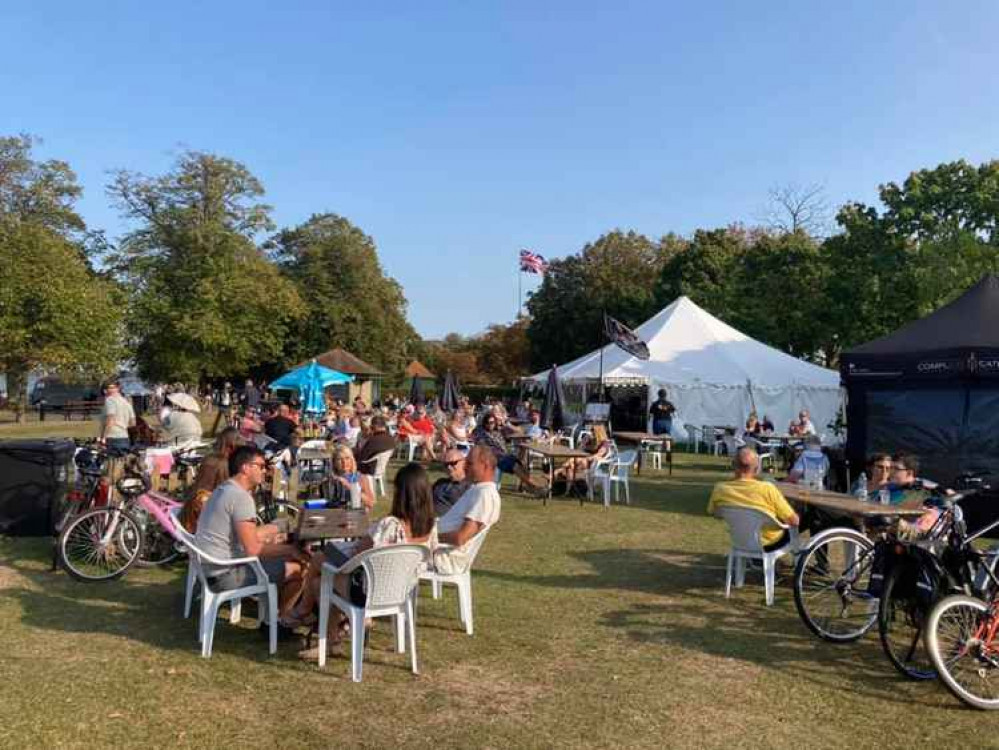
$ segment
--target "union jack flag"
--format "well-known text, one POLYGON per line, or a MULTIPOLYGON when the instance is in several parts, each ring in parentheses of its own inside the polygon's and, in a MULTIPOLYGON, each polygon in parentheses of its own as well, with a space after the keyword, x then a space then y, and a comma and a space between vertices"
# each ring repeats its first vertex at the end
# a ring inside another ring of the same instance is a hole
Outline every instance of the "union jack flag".
POLYGON ((543 256, 526 249, 522 249, 519 255, 520 271, 526 273, 539 274, 543 274, 547 271, 548 264, 543 256))

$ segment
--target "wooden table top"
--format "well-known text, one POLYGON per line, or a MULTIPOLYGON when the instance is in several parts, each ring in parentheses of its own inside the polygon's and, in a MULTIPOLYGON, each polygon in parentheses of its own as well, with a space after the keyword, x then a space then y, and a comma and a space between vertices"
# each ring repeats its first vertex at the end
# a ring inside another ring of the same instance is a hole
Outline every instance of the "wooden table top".
POLYGON ((371 523, 370 514, 365 510, 353 510, 344 508, 313 510, 302 508, 300 512, 301 516, 294 528, 296 541, 301 542, 317 541, 323 539, 348 539, 364 536, 371 523))
POLYGON ((620 431, 614 431, 613 438, 635 443, 650 442, 671 443, 671 437, 667 434, 657 434, 642 432, 620 431))
POLYGON ((522 446, 525 449, 536 452, 550 458, 562 458, 589 457, 591 454, 581 450, 568 448, 567 446, 533 441, 522 446))
POLYGON ((813 506, 853 517, 876 517, 893 516, 907 518, 919 517, 924 512, 923 508, 898 505, 884 505, 877 502, 861 501, 851 495, 823 490, 811 490, 802 485, 786 482, 777 482, 776 486, 788 500, 794 503, 813 506))

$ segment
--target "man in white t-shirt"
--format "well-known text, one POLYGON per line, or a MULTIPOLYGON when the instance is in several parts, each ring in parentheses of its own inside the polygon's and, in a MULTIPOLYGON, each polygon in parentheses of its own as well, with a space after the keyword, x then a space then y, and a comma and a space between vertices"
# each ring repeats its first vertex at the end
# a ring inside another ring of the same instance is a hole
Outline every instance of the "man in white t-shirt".
POLYGON ((468 564, 468 543, 481 529, 490 527, 499 520, 501 507, 500 496, 495 484, 496 457, 488 447, 477 445, 472 448, 467 457, 467 472, 472 485, 438 522, 439 542, 450 547, 438 548, 434 558, 434 564, 437 571, 445 575, 464 571, 468 564))

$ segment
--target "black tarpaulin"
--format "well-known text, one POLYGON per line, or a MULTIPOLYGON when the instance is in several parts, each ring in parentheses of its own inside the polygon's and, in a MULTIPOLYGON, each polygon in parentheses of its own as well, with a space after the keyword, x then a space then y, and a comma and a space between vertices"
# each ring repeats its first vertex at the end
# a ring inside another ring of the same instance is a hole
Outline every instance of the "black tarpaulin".
MULTIPOLYGON (((992 483, 999 487, 999 277, 989 274, 951 303, 889 335, 847 350, 841 357, 841 378, 847 390, 848 454, 854 477, 861 471, 867 458, 876 452, 907 452, 920 460, 920 476, 951 486, 962 472, 984 472, 992 475, 992 483)), ((974 523, 968 523, 972 529, 996 513, 988 508, 999 508, 999 501, 991 497, 974 523)))

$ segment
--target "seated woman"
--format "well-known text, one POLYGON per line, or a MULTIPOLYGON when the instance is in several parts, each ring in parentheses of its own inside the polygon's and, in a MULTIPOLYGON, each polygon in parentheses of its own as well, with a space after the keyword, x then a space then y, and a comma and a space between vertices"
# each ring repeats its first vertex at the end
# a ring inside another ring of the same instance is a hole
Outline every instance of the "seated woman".
POLYGON ((866 481, 861 485, 861 477, 857 477, 851 488, 851 493, 856 496, 861 494, 861 488, 865 489, 869 500, 879 501, 881 490, 886 490, 892 475, 892 458, 890 454, 884 453, 879 453, 874 455, 868 460, 865 471, 866 481))
POLYGON ((444 434, 445 441, 448 447, 451 448, 461 445, 468 446, 470 442, 470 431, 467 426, 465 417, 462 410, 458 409, 453 413, 448 421, 444 434))
POLYGON ((744 435, 759 436, 762 431, 762 427, 754 411, 752 412, 747 419, 745 424, 744 435))
POLYGON ((202 440, 203 430, 199 417, 194 412, 188 410, 182 406, 179 396, 184 394, 170 394, 168 398, 176 398, 169 410, 165 409, 161 417, 162 425, 160 432, 160 439, 164 442, 171 445, 179 445, 202 440))
POLYGON ((346 445, 340 444, 334 449, 332 463, 333 473, 327 483, 326 498, 332 506, 350 506, 354 497, 358 498, 365 509, 369 511, 374 507, 375 499, 370 483, 362 481, 362 476, 358 471, 355 457, 352 450, 346 445))
MULTIPOLYGON (((571 488, 576 479, 584 479, 591 466, 596 463, 610 458, 614 451, 614 444, 609 440, 602 440, 588 457, 578 457, 567 460, 564 465, 554 472, 554 478, 566 480, 567 493, 571 488)), ((584 443, 580 448, 589 451, 594 443, 584 443)))
MULTIPOLYGON (((396 474, 392 507, 389 515, 381 519, 369 528, 366 536, 347 546, 330 544, 312 557, 307 574, 304 592, 293 614, 299 621, 306 622, 313 619, 309 616, 318 601, 322 564, 327 561, 341 567, 354 556, 370 549, 395 544, 424 544, 432 551, 438 545, 431 486, 426 470, 417 463, 409 463, 396 474)), ((363 606, 366 600, 361 581, 364 575, 358 570, 355 576, 336 575, 333 588, 344 598, 348 598, 357 606, 363 606)), ((336 616, 331 617, 329 639, 332 643, 339 643, 346 633, 346 617, 336 609, 336 616)), ((307 660, 318 659, 319 651, 317 647, 300 652, 300 657, 307 660)))
POLYGON ((217 487, 229 479, 228 462, 233 453, 243 442, 236 428, 229 427, 223 430, 216 439, 212 452, 202 460, 188 497, 182 508, 180 515, 181 524, 190 534, 197 533, 197 522, 206 502, 217 487))

